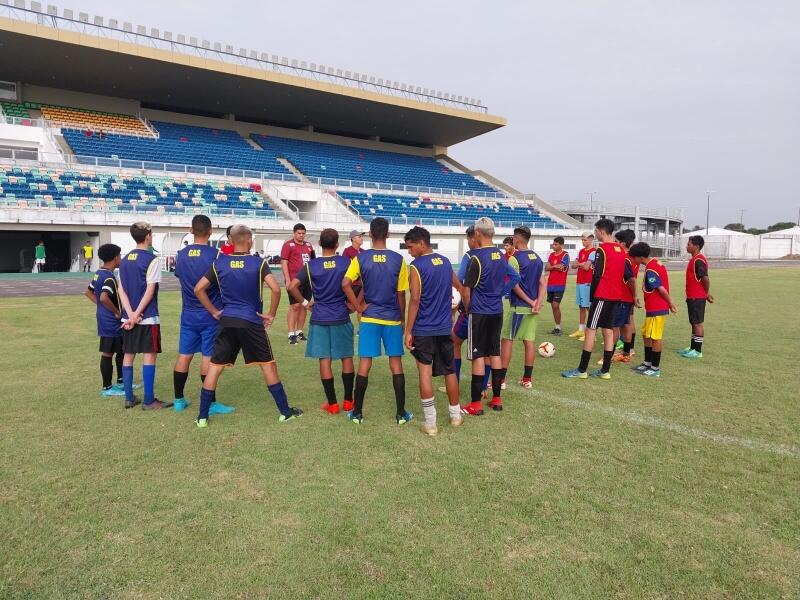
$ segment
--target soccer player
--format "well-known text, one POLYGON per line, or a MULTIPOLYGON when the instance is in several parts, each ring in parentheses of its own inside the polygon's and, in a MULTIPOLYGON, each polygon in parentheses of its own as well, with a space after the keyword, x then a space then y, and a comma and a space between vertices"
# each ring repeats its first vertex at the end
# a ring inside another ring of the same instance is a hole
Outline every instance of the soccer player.
POLYGON ((133 395, 133 367, 136 354, 143 354, 143 364, 142 368, 144 401, 142 408, 146 410, 156 410, 171 407, 173 403, 166 403, 156 399, 154 393, 157 355, 161 352, 161 338, 158 302, 158 292, 161 279, 161 271, 158 258, 147 248, 152 247, 152 229, 148 222, 137 222, 130 226, 130 233, 137 247, 123 257, 120 264, 119 292, 122 308, 124 358, 123 363, 123 375, 125 394, 125 408, 131 408, 141 402, 133 395))
MULTIPOLYGON (((199 301, 194 291, 195 285, 208 272, 219 253, 217 249, 208 244, 213 229, 211 221, 206 215, 195 215, 192 220, 190 230, 194 237, 193 244, 184 246, 176 255, 174 273, 181 283, 182 303, 178 357, 175 363, 173 375, 174 397, 174 411, 183 411, 190 403, 184 396, 184 392, 189 370, 194 354, 200 352, 202 356, 200 371, 201 381, 205 380, 213 351, 218 322, 199 301)), ((223 307, 219 289, 215 286, 211 286, 207 291, 210 301, 219 311, 223 307)), ((233 412, 235 408, 214 402, 210 410, 210 414, 224 414, 233 412)))
POLYGON ((563 247, 565 239, 561 236, 556 236, 551 245, 553 251, 549 256, 545 269, 548 273, 547 286, 547 302, 551 304, 551 307, 555 324, 553 329, 550 333, 557 336, 561 336, 561 322, 562 316, 560 306, 566 288, 567 280, 567 274, 570 267, 570 257, 563 247))
POLYGON ((572 338, 577 338, 579 342, 585 340, 585 326, 588 310, 591 304, 590 295, 590 291, 592 279, 592 272, 595 255, 594 242, 594 235, 590 232, 586 232, 581 235, 582 248, 579 250, 577 260, 572 263, 571 268, 576 270, 576 303, 579 309, 579 325, 577 330, 568 336, 572 338))
MULTIPOLYGON (((297 275, 308 261, 316 257, 312 245, 305 241, 306 229, 302 223, 297 223, 293 228, 293 237, 283 244, 280 255, 280 262, 285 284, 288 285, 297 275)), ((306 312, 293 296, 287 292, 289 299, 289 309, 287 313, 288 335, 289 344, 294 345, 307 340, 303 330, 305 324, 306 312)), ((304 290, 304 299, 310 300, 309 292, 304 290)))
POLYGON ((233 253, 234 249, 231 239, 231 231, 234 226, 228 226, 226 229, 226 242, 220 247, 220 252, 225 255, 229 255, 233 253))
POLYGON ((691 359, 702 358, 702 347, 704 339, 704 318, 706 303, 714 303, 714 297, 709 293, 710 285, 708 262, 702 251, 704 244, 704 237, 695 235, 688 238, 686 250, 691 256, 686 271, 686 299, 688 316, 692 331, 690 346, 678 351, 681 356, 691 359))
POLYGON ((46 261, 46 249, 43 241, 40 240, 34 249, 34 262, 32 270, 32 273, 39 273, 43 272, 46 261))
POLYGON ((409 277, 410 301, 405 333, 405 345, 416 359, 419 376, 420 395, 425 421, 421 428, 422 432, 431 436, 438 435, 437 420, 433 383, 433 377, 444 376, 449 405, 450 423, 456 428, 463 423, 459 401, 459 382, 455 374, 451 333, 451 307, 453 286, 461 293, 462 286, 447 258, 433 251, 430 244, 430 233, 422 227, 412 227, 404 237, 409 253, 414 259, 411 264, 409 277))
POLYGON ((630 251, 630 259, 640 265, 646 263, 643 287, 646 316, 642 331, 645 349, 645 361, 634 369, 635 372, 649 377, 660 377, 660 363, 666 317, 670 312, 676 313, 677 309, 669 294, 669 279, 666 267, 655 258, 649 260, 650 248, 648 244, 642 242, 632 245, 630 251))
POLYGON ((524 349, 524 366, 523 375, 518 382, 524 389, 532 388, 532 374, 536 354, 535 343, 538 315, 545 298, 546 287, 543 260, 528 247, 531 236, 531 230, 525 226, 514 228, 514 239, 515 252, 508 262, 520 275, 520 285, 526 296, 535 300, 534 307, 530 306, 514 293, 510 294, 509 299, 510 310, 505 311, 501 344, 501 356, 502 368, 507 372, 512 356, 514 340, 522 340, 524 349))
MULTIPOLYGON (((457 309, 457 314, 455 322, 452 329, 452 337, 454 344, 454 367, 456 378, 460 381, 460 376, 462 360, 461 346, 468 336, 468 316, 464 307, 463 298, 457 309)), ((471 225, 466 228, 465 234, 469 250, 463 256, 458 269, 457 277, 460 283, 463 284, 471 258, 471 253, 478 245, 474 225, 471 225)))
POLYGON ((561 372, 563 377, 585 379, 589 376, 587 371, 595 340, 596 329, 602 329, 604 348, 602 368, 591 373, 591 377, 598 377, 604 380, 611 379, 610 369, 615 343, 613 325, 618 304, 625 298, 623 287, 635 287, 635 281, 623 249, 618 243, 611 241, 615 223, 605 217, 595 222, 595 235, 601 243, 596 251, 591 292, 592 300, 587 318, 586 335, 579 365, 576 369, 561 372))
POLYGON ((342 255, 351 260, 361 253, 364 239, 363 238, 365 232, 357 230, 351 230, 349 238, 351 243, 352 244, 343 250, 342 255))
POLYGON ((246 365, 259 365, 264 379, 280 413, 279 422, 290 421, 302 415, 302 410, 289 406, 285 390, 278 373, 271 347, 265 328, 272 325, 280 300, 280 287, 264 259, 251 254, 253 239, 252 231, 244 225, 235 225, 230 232, 234 250, 232 254, 218 256, 207 273, 196 284, 195 293, 199 301, 212 316, 219 321, 208 373, 202 385, 199 412, 196 422, 197 428, 206 428, 209 423, 210 408, 215 401, 215 393, 219 378, 226 367, 233 366, 241 350, 246 365), (222 310, 218 309, 211 301, 207 292, 212 285, 217 285, 222 299, 222 310), (263 283, 269 287, 271 294, 270 308, 268 314, 263 314, 263 283))
POLYGON ((92 245, 90 240, 87 240, 81 249, 83 259, 82 272, 87 272, 87 273, 91 271, 91 266, 94 253, 94 249, 92 245))
POLYGON ((327 228, 321 232, 319 241, 323 256, 309 260, 286 288, 298 303, 311 313, 308 343, 305 352, 306 357, 318 359, 321 382, 327 401, 321 405, 322 410, 336 415, 340 410, 335 390, 332 361, 341 360, 341 376, 344 388, 343 408, 347 413, 353 409, 354 369, 353 357, 354 343, 354 332, 346 297, 342 288, 342 282, 351 262, 347 257, 337 255, 339 235, 335 229, 327 228), (310 289, 312 297, 310 301, 302 296, 302 289, 310 289))
POLYGON ((626 229, 616 232, 615 238, 625 252, 627 261, 634 280, 633 290, 626 285, 623 289, 623 299, 618 305, 614 323, 616 344, 616 351, 611 362, 618 362, 629 363, 633 350, 635 334, 634 307, 638 300, 635 293, 636 289, 635 283, 639 273, 639 265, 630 259, 628 252, 634 242, 636 235, 633 230, 626 229))
POLYGON ((481 399, 487 359, 492 370, 491 375, 493 397, 489 405, 495 412, 503 409, 501 397, 502 384, 505 378, 505 370, 502 366, 500 351, 500 341, 503 318, 504 279, 510 270, 514 277, 511 281, 512 289, 532 310, 536 303, 526 295, 519 284, 519 276, 504 259, 499 249, 493 244, 494 224, 491 219, 484 217, 475 222, 475 234, 478 247, 472 251, 462 296, 469 319, 468 324, 468 357, 472 362, 471 402, 462 408, 462 412, 475 416, 483 414, 481 399))
POLYGON ((363 423, 363 404, 373 359, 381 356, 381 346, 388 356, 396 404, 396 421, 398 425, 404 425, 413 418, 413 414, 405 409, 405 378, 402 365, 403 347, 403 331, 406 307, 406 292, 408 288, 408 271, 402 255, 386 248, 389 224, 385 218, 377 217, 370 222, 371 249, 363 251, 352 261, 342 282, 343 289, 351 305, 358 307, 361 318, 358 346, 359 363, 354 392, 354 409, 348 413, 349 420, 357 424, 363 423), (358 280, 362 282, 363 302, 356 298, 352 284, 358 280))
POLYGON ((101 395, 105 397, 124 395, 122 366, 123 362, 122 331, 120 327, 121 309, 116 278, 114 274, 120 263, 120 247, 113 244, 104 244, 98 250, 98 255, 102 263, 101 267, 95 274, 84 295, 96 305, 97 332, 100 339, 99 350, 101 354, 100 367, 102 382, 101 395), (112 384, 113 370, 112 359, 116 356, 117 379, 116 384, 112 384))

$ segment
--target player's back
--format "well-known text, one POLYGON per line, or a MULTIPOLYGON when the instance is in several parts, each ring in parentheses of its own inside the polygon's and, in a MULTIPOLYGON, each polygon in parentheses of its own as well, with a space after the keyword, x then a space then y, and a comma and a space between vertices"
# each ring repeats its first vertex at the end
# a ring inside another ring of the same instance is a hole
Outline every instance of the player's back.
MULTIPOLYGON (((629 269, 633 277, 634 281, 637 279, 639 271, 639 264, 632 261, 628 255, 627 251, 625 251, 625 255, 626 269, 629 269)), ((627 284, 623 286, 622 291, 623 295, 622 300, 627 303, 634 303, 634 296, 627 284)))
MULTIPOLYGON (((519 267, 520 280, 519 284, 526 295, 532 299, 536 299, 538 297, 544 265, 540 256, 531 250, 522 250, 515 253, 513 258, 517 263, 519 267)), ((511 293, 510 298, 510 305, 514 307, 523 306, 529 306, 521 300, 516 294, 511 293)))
MULTIPOLYGON (((147 288, 148 273, 153 269, 159 269, 157 257, 150 251, 137 248, 125 255, 121 260, 119 269, 120 281, 131 306, 135 309, 139 304, 145 293, 147 288)), ((158 317, 158 298, 159 284, 156 283, 154 295, 142 314, 143 318, 158 317)))
POLYGON ((305 266, 306 272, 314 300, 314 305, 311 315, 311 322, 319 324, 339 324, 348 322, 350 317, 346 302, 346 297, 342 288, 342 281, 352 261, 344 256, 332 256, 320 257, 310 260, 305 266))
POLYGON ((411 264, 412 276, 419 277, 420 285, 420 304, 412 334, 417 335, 448 335, 452 321, 451 313, 452 301, 452 284, 453 270, 452 265, 446 257, 436 253, 431 253, 416 258, 411 264))
MULTIPOLYGON (((502 297, 507 264, 500 250, 493 246, 477 248, 472 251, 470 270, 478 269, 477 279, 473 282, 470 304, 470 312, 477 314, 503 314, 502 297)), ((470 277, 468 272, 467 281, 470 277)))
MULTIPOLYGON (((215 320, 199 301, 194 292, 194 288, 198 281, 206 275, 219 254, 219 250, 209 245, 192 244, 181 249, 176 255, 175 268, 175 275, 180 281, 182 296, 182 307, 181 322, 186 325, 190 324, 215 323, 215 320)), ((217 309, 222 309, 222 303, 218 287, 212 284, 207 290, 208 297, 217 309)))
POLYGON ((102 292, 106 292, 114 305, 120 310, 120 303, 117 291, 117 283, 116 278, 113 272, 107 269, 101 268, 94 275, 90 286, 96 300, 96 315, 98 336, 105 337, 117 337, 121 336, 121 331, 119 318, 104 305, 101 301, 102 292))
POLYGON ((601 261, 602 269, 599 274, 599 279, 594 295, 596 299, 612 301, 620 301, 624 299, 626 253, 619 243, 611 242, 602 242, 597 249, 597 253, 602 255, 601 261))
POLYGON ((248 254, 240 254, 235 253, 228 255, 220 255, 214 262, 212 267, 217 281, 222 301, 223 318, 235 318, 261 324, 263 320, 257 315, 263 311, 263 281, 269 272, 267 263, 260 257, 248 254))
POLYGON ((665 265, 653 257, 646 265, 643 287, 646 315, 651 316, 663 314, 668 314, 670 306, 668 301, 658 292, 658 287, 663 286, 668 293, 670 286, 668 273, 665 265))
POLYGON ((402 276, 407 274, 404 260, 400 254, 388 249, 370 249, 363 252, 355 259, 358 263, 360 276, 364 292, 364 302, 369 306, 362 316, 370 319, 390 321, 401 321, 400 307, 397 293, 402 276))

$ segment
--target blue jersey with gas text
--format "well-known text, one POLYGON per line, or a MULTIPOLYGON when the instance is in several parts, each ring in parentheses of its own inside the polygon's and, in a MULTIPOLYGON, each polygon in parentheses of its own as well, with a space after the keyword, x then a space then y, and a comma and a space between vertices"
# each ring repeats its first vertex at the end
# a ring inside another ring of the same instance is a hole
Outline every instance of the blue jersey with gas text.
MULTIPOLYGON (((181 325, 190 327, 197 326, 212 326, 218 324, 215 318, 201 305, 194 292, 194 288, 198 281, 207 274, 219 252, 217 248, 207 245, 192 244, 183 248, 177 253, 175 263, 175 275, 179 280, 181 285, 182 297, 181 325)), ((217 309, 222 309, 222 303, 218 287, 215 284, 206 289, 209 298, 217 309)))
POLYGON ((121 304, 118 295, 116 278, 113 272, 107 269, 98 269, 89 285, 89 289, 93 292, 96 300, 96 315, 98 336, 103 337, 122 337, 121 323, 119 317, 107 308, 101 302, 101 296, 103 292, 106 292, 112 302, 119 311, 121 304))
MULTIPOLYGON (((120 281, 124 291, 128 298, 131 308, 135 311, 147 289, 148 270, 159 268, 158 259, 151 251, 139 249, 134 249, 122 258, 119 269, 120 281)), ((143 319, 147 319, 159 316, 158 303, 159 284, 155 284, 155 293, 141 315, 143 319)), ((127 317, 126 311, 123 306, 123 317, 127 317)))
MULTIPOLYGON (((519 283, 522 289, 529 298, 536 300, 539 294, 541 279, 544 268, 544 264, 541 258, 536 253, 531 250, 522 250, 515 253, 511 259, 516 261, 519 268, 520 281, 519 283)), ((513 291, 510 295, 510 305, 513 307, 528 307, 513 291)))
POLYGON ((466 286, 472 289, 469 312, 475 314, 503 314, 502 298, 504 289, 504 282, 508 265, 501 251, 493 245, 472 250, 472 257, 465 282, 466 286))
POLYGON ((416 258, 410 265, 411 272, 409 277, 419 277, 420 287, 420 303, 416 319, 412 331, 413 335, 424 336, 449 335, 452 322, 451 310, 452 304, 452 284, 453 270, 452 265, 446 257, 436 253, 431 253, 416 258))
POLYGON ((234 253, 229 255, 219 255, 215 260, 207 276, 210 281, 218 286, 222 301, 222 318, 235 318, 245 320, 259 325, 263 323, 262 318, 257 315, 263 312, 263 280, 270 273, 268 264, 261 258, 255 255, 234 253))
POLYGON ((406 264, 400 254, 388 249, 370 249, 362 252, 353 259, 346 275, 352 282, 361 279, 364 292, 364 302, 369 306, 362 316, 362 321, 367 322, 392 325, 401 323, 401 312, 397 292, 405 292, 408 288, 408 272, 406 264))
POLYGON ((335 255, 315 258, 306 263, 297 275, 297 279, 301 282, 301 286, 310 285, 314 301, 313 307, 311 311, 311 323, 322 325, 336 325, 350 322, 350 315, 345 294, 342 288, 342 282, 352 261, 344 256, 335 255))

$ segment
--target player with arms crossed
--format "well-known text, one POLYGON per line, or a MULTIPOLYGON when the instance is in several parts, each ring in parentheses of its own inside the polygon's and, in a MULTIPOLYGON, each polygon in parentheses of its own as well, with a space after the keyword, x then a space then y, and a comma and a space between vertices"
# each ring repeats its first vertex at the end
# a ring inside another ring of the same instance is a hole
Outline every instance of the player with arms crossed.
POLYGON ((686 271, 686 299, 689 321, 692 329, 691 342, 689 347, 678 351, 681 356, 691 359, 702 358, 702 347, 704 340, 704 318, 706 303, 713 303, 715 298, 709 293, 710 281, 708 273, 708 262, 702 251, 704 244, 704 238, 698 235, 688 237, 686 250, 691 256, 686 271))
POLYGON ((551 307, 555 324, 553 329, 550 333, 557 336, 561 336, 561 322, 562 316, 560 306, 566 288, 568 271, 570 267, 570 257, 563 247, 565 241, 562 236, 556 236, 551 245, 553 251, 549 256, 545 269, 548 273, 547 288, 547 302, 551 304, 551 307))
POLYGON ((207 428, 209 421, 209 411, 215 400, 215 393, 218 381, 225 368, 234 365, 241 350, 246 365, 259 365, 268 388, 280 413, 279 422, 286 422, 302 415, 302 410, 289 406, 285 389, 279 377, 272 350, 265 328, 273 323, 280 300, 280 287, 265 260, 250 253, 253 242, 252 230, 243 225, 235 225, 231 231, 231 239, 235 250, 229 255, 218 256, 205 276, 200 279, 195 287, 195 294, 202 305, 219 323, 208 373, 202 386, 199 412, 196 422, 197 428, 207 428), (218 309, 211 301, 206 291, 213 285, 218 287, 222 300, 222 310, 218 309), (263 315, 263 284, 269 287, 271 294, 270 311, 263 315))
POLYGON ((444 376, 448 399, 451 426, 458 427, 463 423, 459 402, 459 382, 455 375, 451 329, 452 287, 462 292, 462 286, 447 258, 433 251, 430 244, 430 233, 422 227, 414 227, 406 233, 404 240, 410 254, 414 259, 411 264, 409 277, 410 299, 405 335, 405 344, 416 359, 419 376, 420 395, 425 421, 421 428, 423 433, 434 437, 438 432, 433 383, 433 377, 444 376))
MULTIPOLYGON (((316 257, 312 245, 305 240, 306 228, 301 222, 293 226, 293 237, 283 244, 280 255, 281 267, 286 287, 294 279, 308 261, 316 257)), ((303 331, 306 317, 306 312, 300 303, 287 291, 289 298, 289 309, 287 313, 288 336, 289 344, 294 345, 301 341, 306 341, 307 339, 303 331)), ((309 300, 310 296, 304 299, 309 300)))
POLYGON ((576 338, 580 341, 585 341, 585 327, 588 310, 591 304, 590 293, 592 278, 592 272, 594 260, 596 252, 593 246, 594 240, 594 236, 591 232, 586 232, 581 235, 582 248, 579 250, 577 260, 571 264, 571 268, 576 270, 576 303, 579 309, 579 325, 577 330, 568 336, 571 338, 576 338))
POLYGON ((353 359, 354 332, 346 297, 342 288, 342 281, 352 260, 336 254, 340 234, 334 229, 327 228, 321 232, 319 241, 323 256, 309 260, 286 289, 298 303, 311 313, 308 343, 305 352, 305 357, 318 359, 321 382, 327 401, 321 405, 321 409, 331 414, 339 414, 340 408, 337 399, 331 361, 341 360, 344 391, 343 407, 346 412, 353 409, 354 367, 353 359), (303 297, 303 289, 310 289, 312 301, 303 297))

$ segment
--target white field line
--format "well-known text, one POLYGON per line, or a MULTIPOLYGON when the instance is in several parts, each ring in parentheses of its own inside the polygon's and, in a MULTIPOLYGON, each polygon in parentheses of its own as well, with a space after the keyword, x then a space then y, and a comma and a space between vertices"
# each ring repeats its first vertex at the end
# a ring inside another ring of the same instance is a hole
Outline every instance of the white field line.
POLYGON ((754 451, 765 452, 796 459, 800 459, 800 447, 779 445, 763 441, 711 432, 629 410, 622 409, 594 402, 552 395, 536 390, 530 392, 513 389, 510 384, 506 392, 510 391, 516 395, 533 396, 569 407, 578 408, 605 415, 621 421, 638 425, 656 428, 722 445, 737 446, 754 451))

